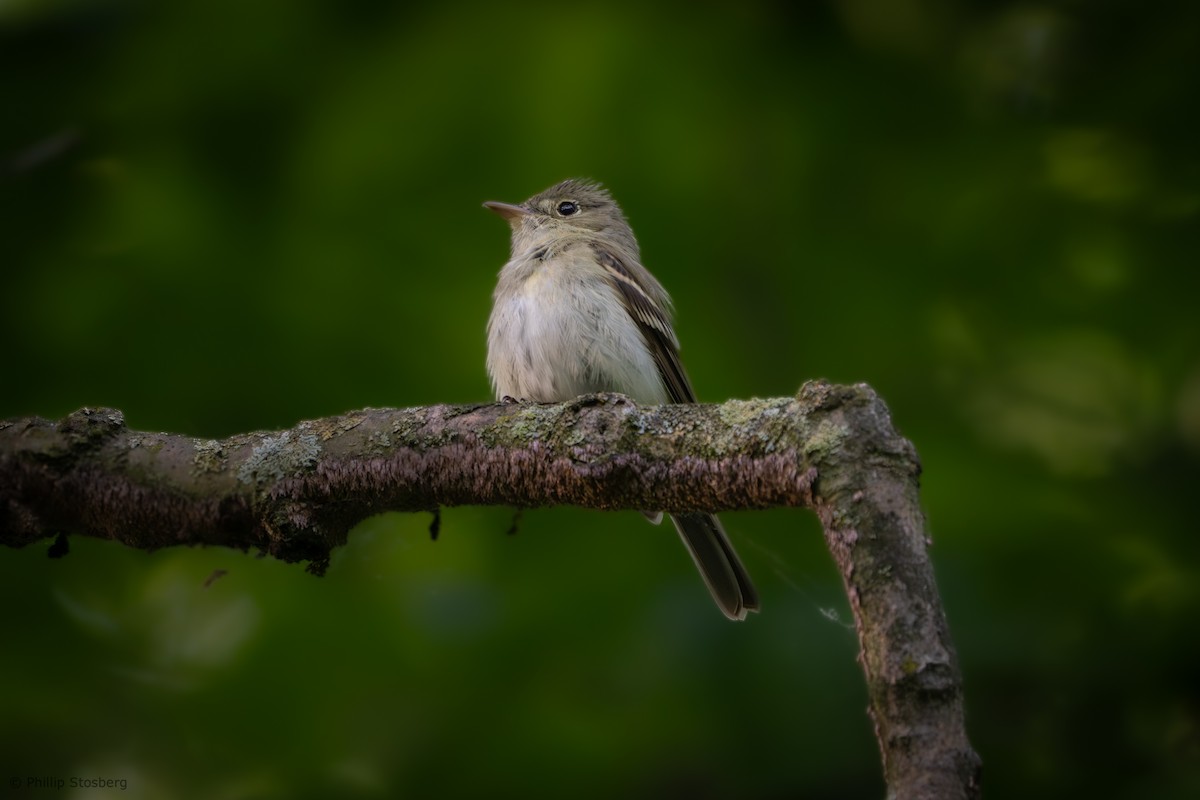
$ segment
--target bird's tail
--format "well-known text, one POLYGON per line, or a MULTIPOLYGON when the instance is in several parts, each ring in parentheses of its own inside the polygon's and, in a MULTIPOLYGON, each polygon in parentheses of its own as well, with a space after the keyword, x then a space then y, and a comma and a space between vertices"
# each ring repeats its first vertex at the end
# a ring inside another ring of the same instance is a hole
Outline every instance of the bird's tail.
POLYGON ((710 592, 721 611, 732 620, 744 620, 748 612, 757 612, 759 608, 758 594, 718 519, 713 514, 699 513, 672 515, 671 518, 710 592))

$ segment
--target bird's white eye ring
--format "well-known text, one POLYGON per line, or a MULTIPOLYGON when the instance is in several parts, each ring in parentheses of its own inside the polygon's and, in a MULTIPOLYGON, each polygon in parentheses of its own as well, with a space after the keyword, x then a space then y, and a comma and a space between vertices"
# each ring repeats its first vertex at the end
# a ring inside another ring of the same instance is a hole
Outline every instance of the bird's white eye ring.
POLYGON ((573 201, 564 201, 558 204, 557 209, 558 213, 563 216, 570 216, 578 212, 579 208, 578 204, 573 201))

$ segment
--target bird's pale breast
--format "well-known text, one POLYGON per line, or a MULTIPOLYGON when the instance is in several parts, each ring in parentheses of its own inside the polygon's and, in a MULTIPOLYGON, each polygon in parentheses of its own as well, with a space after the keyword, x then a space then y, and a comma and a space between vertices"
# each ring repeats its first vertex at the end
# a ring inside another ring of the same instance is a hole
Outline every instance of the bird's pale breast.
POLYGON ((613 391, 627 394, 642 403, 665 403, 668 397, 642 334, 600 266, 593 261, 588 248, 580 248, 531 265, 528 260, 507 264, 500 281, 511 281, 511 291, 495 304, 489 324, 488 368, 497 396, 540 402, 556 402, 592 392, 613 391))

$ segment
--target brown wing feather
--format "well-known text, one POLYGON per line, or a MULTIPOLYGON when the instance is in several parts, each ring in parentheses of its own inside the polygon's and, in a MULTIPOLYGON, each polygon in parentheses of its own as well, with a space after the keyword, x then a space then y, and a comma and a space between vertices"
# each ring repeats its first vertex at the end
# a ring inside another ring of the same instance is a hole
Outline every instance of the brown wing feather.
MULTIPOLYGON (((638 278, 646 270, 639 264, 625 262, 613 252, 599 245, 593 245, 598 261, 604 268, 630 316, 637 324, 648 346, 670 398, 677 403, 695 402, 696 398, 679 358, 678 345, 671 328, 668 313, 663 304, 669 302, 659 286, 655 284, 648 287, 638 278)), ((719 608, 730 619, 743 620, 749 612, 759 610, 758 595, 719 521, 710 513, 671 515, 681 537, 719 608)), ((657 523, 662 515, 646 515, 657 523)))
POLYGON ((696 403, 696 398, 680 359, 677 345, 666 313, 651 297, 638 281, 633 272, 621 259, 609 250, 599 245, 593 245, 598 261, 605 269, 631 317, 637 324, 645 340, 669 395, 674 403, 696 403))

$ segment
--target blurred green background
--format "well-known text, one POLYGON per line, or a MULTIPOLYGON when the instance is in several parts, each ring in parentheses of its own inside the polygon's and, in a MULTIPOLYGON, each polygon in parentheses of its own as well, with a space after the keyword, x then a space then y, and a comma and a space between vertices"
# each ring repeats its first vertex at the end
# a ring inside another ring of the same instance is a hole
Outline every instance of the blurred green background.
MULTIPOLYGON (((11 1, 0 3, 0 330, 5 345, 0 416, 60 416, 87 404, 122 408, 131 427, 215 437, 370 407, 488 400, 484 331, 495 274, 508 255, 508 228, 479 206, 486 199, 518 201, 568 176, 602 179, 627 211, 649 266, 674 295, 685 362, 703 401, 792 394, 809 377, 873 384, 922 455, 935 564, 966 679, 968 722, 990 797, 1196 797, 1200 787, 1197 524, 1192 520, 1200 454, 1200 225, 1200 5, 926 0, 656 6, 645 4, 11 1)), ((884 791, 847 604, 813 516, 793 510, 724 515, 762 594, 765 612, 741 626, 727 623, 712 605, 674 534, 628 513, 530 510, 513 538, 507 508, 454 508, 443 512, 441 539, 429 542, 429 515, 388 515, 363 523, 320 580, 295 567, 220 549, 143 553, 76 537, 65 560, 48 560, 45 546, 0 552, 4 642, 0 664, 1 776, 126 778, 127 789, 80 796, 218 798, 512 796, 535 797, 881 797, 884 791)), ((13 797, 71 794, 23 787, 13 797)))

